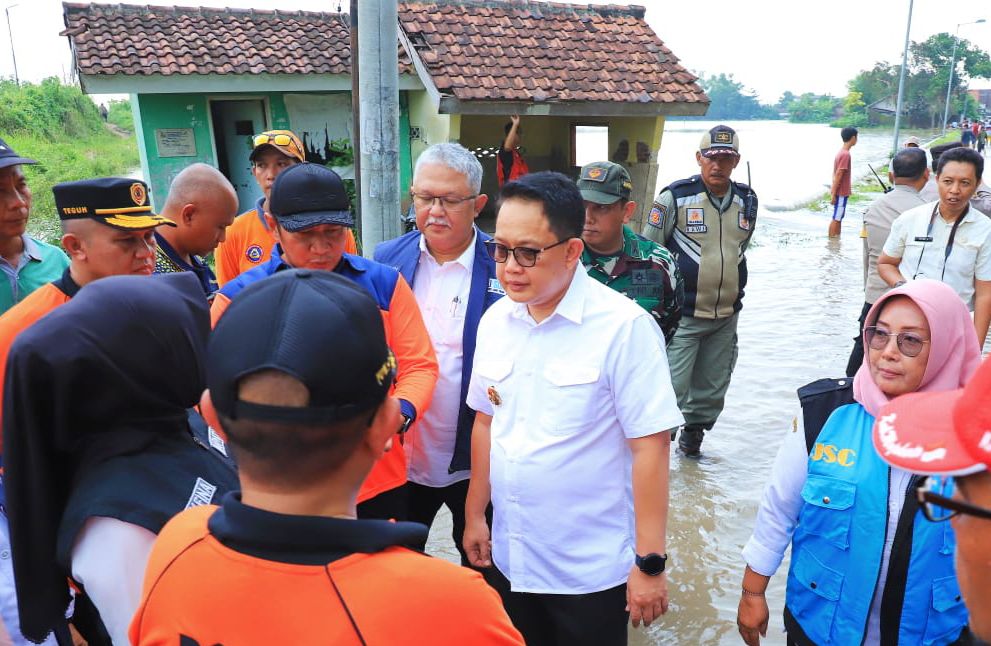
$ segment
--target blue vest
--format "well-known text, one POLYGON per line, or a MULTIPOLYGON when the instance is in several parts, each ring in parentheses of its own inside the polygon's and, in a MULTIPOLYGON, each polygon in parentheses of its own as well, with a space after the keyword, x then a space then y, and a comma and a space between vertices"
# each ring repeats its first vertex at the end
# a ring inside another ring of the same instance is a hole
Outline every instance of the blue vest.
MULTIPOLYGON (((463 334, 463 354, 461 388, 460 394, 461 402, 458 418, 455 446, 449 468, 450 473, 470 469, 471 445, 471 432, 476 412, 465 404, 473 363, 477 329, 483 313, 504 294, 496 275, 496 268, 483 243, 492 238, 477 228, 472 275, 463 334)), ((391 266, 401 273, 412 289, 415 283, 415 277, 420 255, 420 232, 413 230, 396 239, 380 243, 376 248, 374 254, 375 261, 391 266)))
MULTIPOLYGON (((807 481, 801 493, 804 502, 793 537, 790 568, 787 582, 785 620, 790 636, 798 643, 857 645, 863 641, 882 560, 888 516, 889 469, 876 454, 870 439, 874 418, 858 403, 840 406, 828 418, 810 452, 807 481)), ((930 523, 910 500, 901 514, 891 553, 881 612, 881 630, 885 644, 949 644, 957 639, 968 620, 954 572, 954 539, 949 522, 930 523)))

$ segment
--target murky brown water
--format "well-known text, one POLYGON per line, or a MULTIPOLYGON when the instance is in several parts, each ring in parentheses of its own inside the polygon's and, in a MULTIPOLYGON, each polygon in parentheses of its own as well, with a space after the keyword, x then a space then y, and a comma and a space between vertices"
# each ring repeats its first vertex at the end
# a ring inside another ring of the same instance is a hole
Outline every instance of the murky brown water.
MULTIPOLYGON (((668 528, 670 611, 662 620, 646 629, 631 630, 630 645, 742 644, 735 622, 743 564, 740 552, 751 532, 759 500, 779 444, 798 410, 796 388, 821 377, 843 375, 863 300, 860 224, 865 202, 849 208, 841 240, 826 240, 828 219, 825 214, 795 211, 762 212, 748 258, 750 276, 739 326, 739 357, 722 416, 705 441, 701 461, 688 460, 673 452, 671 466, 671 501, 668 528)), ((784 644, 782 616, 787 559, 767 589, 772 618, 765 644, 784 644)), ((435 524, 427 548, 431 553, 458 561, 450 537, 450 518, 445 509, 435 524)), ((680 139, 666 132, 664 144, 697 145, 698 135, 685 133, 680 139)), ((854 148, 884 150, 891 136, 878 135, 873 145, 854 148)), ((819 176, 804 180, 813 195, 820 189, 819 176)), ((762 167, 762 178, 778 177, 777 169, 762 167)), ((829 143, 827 165, 835 151, 829 143)), ((754 181, 759 195, 764 189, 754 181)))

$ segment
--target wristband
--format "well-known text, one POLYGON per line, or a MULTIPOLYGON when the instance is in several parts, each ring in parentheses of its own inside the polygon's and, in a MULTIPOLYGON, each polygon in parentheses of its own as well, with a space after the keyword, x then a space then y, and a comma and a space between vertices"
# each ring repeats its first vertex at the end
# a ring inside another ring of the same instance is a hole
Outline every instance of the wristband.
POLYGON ((765 592, 757 592, 751 591, 741 586, 742 592, 745 595, 753 596, 758 597, 765 597, 765 592))

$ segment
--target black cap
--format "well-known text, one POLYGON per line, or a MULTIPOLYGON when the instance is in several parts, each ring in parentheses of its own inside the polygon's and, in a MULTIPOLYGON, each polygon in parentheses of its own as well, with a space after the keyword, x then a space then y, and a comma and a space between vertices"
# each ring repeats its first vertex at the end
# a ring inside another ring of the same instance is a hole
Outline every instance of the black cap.
POLYGON ((56 184, 52 189, 59 217, 61 221, 89 218, 118 229, 127 230, 136 230, 147 229, 162 225, 177 226, 170 219, 153 213, 148 198, 148 187, 143 181, 127 178, 97 178, 56 184))
POLYGON ((4 168, 15 165, 30 164, 38 164, 37 160, 21 157, 0 137, 0 168, 4 168))
POLYGON ((342 180, 337 173, 321 165, 309 163, 301 163, 288 168, 280 173, 273 184, 268 205, 269 212, 274 216, 281 227, 291 232, 297 232, 322 224, 333 224, 351 227, 355 224, 350 209, 350 202, 342 180))
POLYGON ((208 350, 207 383, 215 409, 226 418, 304 424, 324 424, 353 417, 380 404, 388 393, 395 375, 396 361, 387 344, 382 319, 377 304, 365 289, 343 276, 319 270, 290 269, 246 287, 230 305, 212 333, 208 350), (270 406, 238 400, 238 384, 244 377, 268 369, 281 371, 301 381, 309 391, 309 405, 305 407, 270 406))

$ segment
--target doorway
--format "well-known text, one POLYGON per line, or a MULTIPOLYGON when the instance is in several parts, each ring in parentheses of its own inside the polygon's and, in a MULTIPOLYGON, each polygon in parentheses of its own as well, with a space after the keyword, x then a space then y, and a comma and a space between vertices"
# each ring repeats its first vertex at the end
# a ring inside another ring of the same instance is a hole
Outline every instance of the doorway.
POLYGON ((210 102, 210 107, 217 158, 218 168, 232 183, 238 196, 240 213, 253 208, 262 193, 254 179, 249 158, 252 148, 253 135, 263 132, 267 127, 265 104, 262 99, 247 99, 245 100, 215 100, 210 102))

